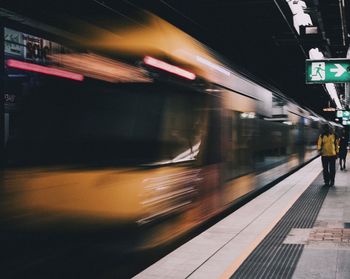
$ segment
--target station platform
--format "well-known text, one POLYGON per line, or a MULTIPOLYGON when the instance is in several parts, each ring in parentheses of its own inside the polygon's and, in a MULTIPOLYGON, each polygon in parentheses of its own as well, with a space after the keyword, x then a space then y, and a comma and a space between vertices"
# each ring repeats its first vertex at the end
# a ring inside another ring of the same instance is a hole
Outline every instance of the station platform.
MULTIPOLYGON (((323 184, 321 158, 317 158, 274 186, 204 232, 183 245, 134 277, 138 279, 174 278, 208 278, 212 279, 219 278, 280 278, 324 278, 331 279, 350 278, 350 185, 349 181, 350 171, 341 171, 337 162, 337 171, 334 187, 327 187, 323 184)), ((346 166, 350 164, 349 159, 346 166)))

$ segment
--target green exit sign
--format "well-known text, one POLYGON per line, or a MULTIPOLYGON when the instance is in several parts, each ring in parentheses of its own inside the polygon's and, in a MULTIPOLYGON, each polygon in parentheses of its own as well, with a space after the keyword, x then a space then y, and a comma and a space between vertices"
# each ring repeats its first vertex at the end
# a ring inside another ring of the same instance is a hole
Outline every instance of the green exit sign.
POLYGON ((312 84, 317 83, 339 83, 350 82, 350 59, 334 59, 314 60, 306 59, 306 83, 312 84))
POLYGON ((347 111, 339 110, 336 112, 336 116, 340 118, 350 118, 350 111, 347 111))

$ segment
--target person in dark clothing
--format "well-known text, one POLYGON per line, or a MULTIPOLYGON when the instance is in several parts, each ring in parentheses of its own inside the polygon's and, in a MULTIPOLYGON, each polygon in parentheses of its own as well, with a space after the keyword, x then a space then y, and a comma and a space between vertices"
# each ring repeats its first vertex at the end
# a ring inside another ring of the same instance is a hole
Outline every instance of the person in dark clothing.
POLYGON ((335 169, 337 154, 339 150, 338 147, 338 142, 336 136, 333 131, 328 125, 324 125, 322 134, 318 137, 317 147, 321 154, 322 163, 323 169, 323 174, 325 186, 334 186, 334 182, 336 169, 335 169))
POLYGON ((339 139, 339 161, 341 171, 346 169, 346 158, 347 154, 348 138, 346 137, 345 130, 344 131, 343 129, 342 134, 339 139))

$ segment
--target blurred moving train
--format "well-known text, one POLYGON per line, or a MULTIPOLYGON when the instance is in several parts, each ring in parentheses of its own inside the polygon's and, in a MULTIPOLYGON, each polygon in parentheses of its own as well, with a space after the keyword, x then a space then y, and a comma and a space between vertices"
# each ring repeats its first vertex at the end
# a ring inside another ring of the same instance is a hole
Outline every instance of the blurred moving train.
POLYGON ((4 56, 5 124, 3 133, 5 138, 4 165, 1 182, 1 221, 27 230, 69 228, 80 229, 118 224, 122 226, 132 224, 151 227, 151 233, 143 237, 139 247, 153 247, 175 238, 195 227, 316 156, 316 142, 320 126, 325 120, 287 98, 275 89, 254 80, 230 67, 213 52, 186 34, 157 17, 147 13, 144 26, 124 26, 112 32, 104 29, 84 33, 73 20, 69 34, 55 27, 16 17, 13 13, 5 13, 3 9, 0 14, 4 23, 4 56))

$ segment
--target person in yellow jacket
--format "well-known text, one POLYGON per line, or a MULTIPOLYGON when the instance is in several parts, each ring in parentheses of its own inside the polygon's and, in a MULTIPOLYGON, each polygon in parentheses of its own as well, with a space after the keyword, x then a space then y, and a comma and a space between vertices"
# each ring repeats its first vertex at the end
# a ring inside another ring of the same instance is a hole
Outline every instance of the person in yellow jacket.
POLYGON ((317 144, 317 149, 321 152, 321 156, 323 169, 323 175, 324 181, 326 186, 334 186, 335 175, 336 171, 336 160, 339 149, 337 137, 329 126, 325 125, 323 128, 323 133, 319 136, 317 144))

